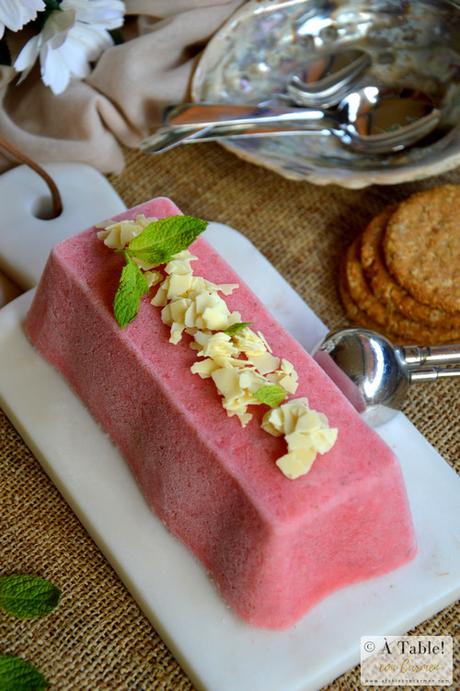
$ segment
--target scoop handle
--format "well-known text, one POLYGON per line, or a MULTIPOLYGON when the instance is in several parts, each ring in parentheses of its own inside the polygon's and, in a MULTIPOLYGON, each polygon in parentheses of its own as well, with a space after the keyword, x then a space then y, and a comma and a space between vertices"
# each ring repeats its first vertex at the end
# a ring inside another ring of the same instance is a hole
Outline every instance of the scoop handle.
POLYGON ((432 367, 434 368, 429 368, 414 370, 409 370, 408 374, 410 383, 416 383, 431 382, 443 378, 460 377, 460 368, 450 368, 432 367))
POLYGON ((411 369, 430 364, 460 364, 460 344, 447 344, 449 345, 431 346, 420 346, 414 345, 404 346, 399 349, 405 364, 411 369))

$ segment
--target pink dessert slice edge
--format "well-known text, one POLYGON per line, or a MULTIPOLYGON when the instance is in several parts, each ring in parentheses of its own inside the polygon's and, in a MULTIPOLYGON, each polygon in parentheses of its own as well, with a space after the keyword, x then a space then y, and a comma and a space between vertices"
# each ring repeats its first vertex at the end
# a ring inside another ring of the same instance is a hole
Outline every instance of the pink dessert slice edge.
MULTIPOLYGON (((207 568, 226 601, 245 621, 256 626, 277 629, 291 626, 318 601, 339 588, 389 572, 412 560, 417 550, 406 493, 398 460, 377 434, 368 427, 319 366, 265 309, 259 300, 205 240, 199 239, 190 248, 197 257, 193 272, 217 283, 238 283, 240 287, 227 300, 230 309, 236 309, 268 338, 274 353, 290 360, 299 372, 299 387, 295 397, 307 396, 311 407, 326 414, 331 426, 339 428, 338 440, 331 452, 318 457, 309 473, 293 482, 282 475, 274 461, 285 452, 284 440, 270 436, 260 428, 261 411, 256 408, 253 421, 243 430, 237 418, 228 418, 212 381, 203 380, 189 371, 196 357, 185 338, 177 346, 168 343, 169 329, 161 322, 160 310, 150 304, 151 295, 144 299, 137 319, 122 331, 113 317, 112 303, 124 259, 99 241, 94 227, 57 245, 49 258, 26 321, 25 330, 34 346, 64 377, 123 454, 151 507, 173 534, 186 544, 207 568)), ((159 197, 119 215, 117 219, 132 219, 139 213, 158 218, 182 213, 169 199, 159 197)))

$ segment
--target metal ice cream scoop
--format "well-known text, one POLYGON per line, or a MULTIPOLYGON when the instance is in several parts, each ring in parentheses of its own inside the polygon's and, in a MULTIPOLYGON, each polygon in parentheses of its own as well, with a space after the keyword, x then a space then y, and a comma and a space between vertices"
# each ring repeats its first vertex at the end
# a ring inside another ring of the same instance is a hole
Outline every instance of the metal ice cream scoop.
POLYGON ((315 359, 350 401, 356 409, 370 426, 377 427, 393 418, 401 407, 406 397, 408 387, 413 383, 428 382, 447 377, 460 377, 460 368, 446 367, 446 365, 460 364, 460 345, 446 345, 429 347, 413 346, 395 346, 386 338, 375 332, 359 328, 349 328, 329 333, 313 353, 315 359))

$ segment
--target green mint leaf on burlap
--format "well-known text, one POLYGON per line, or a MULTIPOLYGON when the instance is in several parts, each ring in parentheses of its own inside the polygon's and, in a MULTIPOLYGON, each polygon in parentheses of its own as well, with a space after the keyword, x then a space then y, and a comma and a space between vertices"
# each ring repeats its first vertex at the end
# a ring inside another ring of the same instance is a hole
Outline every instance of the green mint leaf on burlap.
POLYGON ((122 271, 118 288, 115 296, 113 305, 115 318, 122 329, 137 316, 140 306, 141 297, 149 291, 148 284, 142 272, 137 265, 131 258, 127 256, 125 265, 122 271))
POLYGON ((158 265, 166 263, 171 260, 172 256, 187 249, 206 228, 207 222, 200 219, 188 216, 173 216, 152 222, 145 228, 141 234, 131 240, 126 250, 127 254, 151 265, 158 265))
MULTIPOLYGON (((47 615, 58 605, 60 597, 60 590, 51 582, 43 578, 31 575, 15 574, 13 575, 0 577, 0 610, 22 619, 27 619, 38 618, 47 615)), ((4 688, 0 684, 0 689, 4 688)))
POLYGON ((287 392, 281 386, 273 384, 266 384, 259 388, 254 394, 257 399, 262 403, 266 404, 272 408, 279 406, 283 402, 287 395, 287 392))
POLYGON ((48 688, 50 684, 36 668, 29 662, 19 657, 11 656, 0 656, 0 687, 1 691, 42 691, 48 688))
POLYGON ((249 326, 250 326, 251 322, 239 322, 232 325, 224 331, 224 333, 230 336, 232 336, 238 333, 245 328, 249 326))

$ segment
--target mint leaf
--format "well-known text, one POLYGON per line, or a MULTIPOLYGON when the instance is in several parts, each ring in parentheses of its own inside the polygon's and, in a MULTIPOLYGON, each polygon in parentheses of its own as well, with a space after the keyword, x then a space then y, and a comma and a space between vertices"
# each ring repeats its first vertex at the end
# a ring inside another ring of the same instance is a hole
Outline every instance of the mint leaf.
POLYGON ((58 604, 60 597, 60 590, 51 582, 43 578, 30 575, 24 575, 17 574, 13 575, 0 577, 0 610, 22 619, 38 618, 46 615, 52 611, 58 604))
POLYGON ((207 222, 200 219, 188 216, 174 216, 155 221, 148 225, 141 234, 131 240, 126 250, 127 254, 149 264, 157 265, 167 263, 177 253, 187 249, 193 242, 206 228, 207 222))
POLYGON ((125 261, 127 262, 122 271, 118 288, 113 302, 114 314, 117 321, 122 329, 133 320, 137 315, 139 310, 141 297, 148 292, 149 288, 146 280, 143 274, 135 262, 127 256, 125 261))
POLYGON ((236 334, 245 328, 249 326, 250 326, 251 322, 240 322, 232 325, 224 331, 224 333, 230 336, 232 336, 236 334))
POLYGON ((36 668, 29 662, 19 657, 11 656, 0 656, 0 687, 1 691, 42 691, 48 688, 50 684, 36 668))
POLYGON ((279 406, 286 397, 288 393, 281 386, 273 384, 266 384, 261 387, 255 392, 255 396, 260 402, 268 405, 272 408, 279 406))

